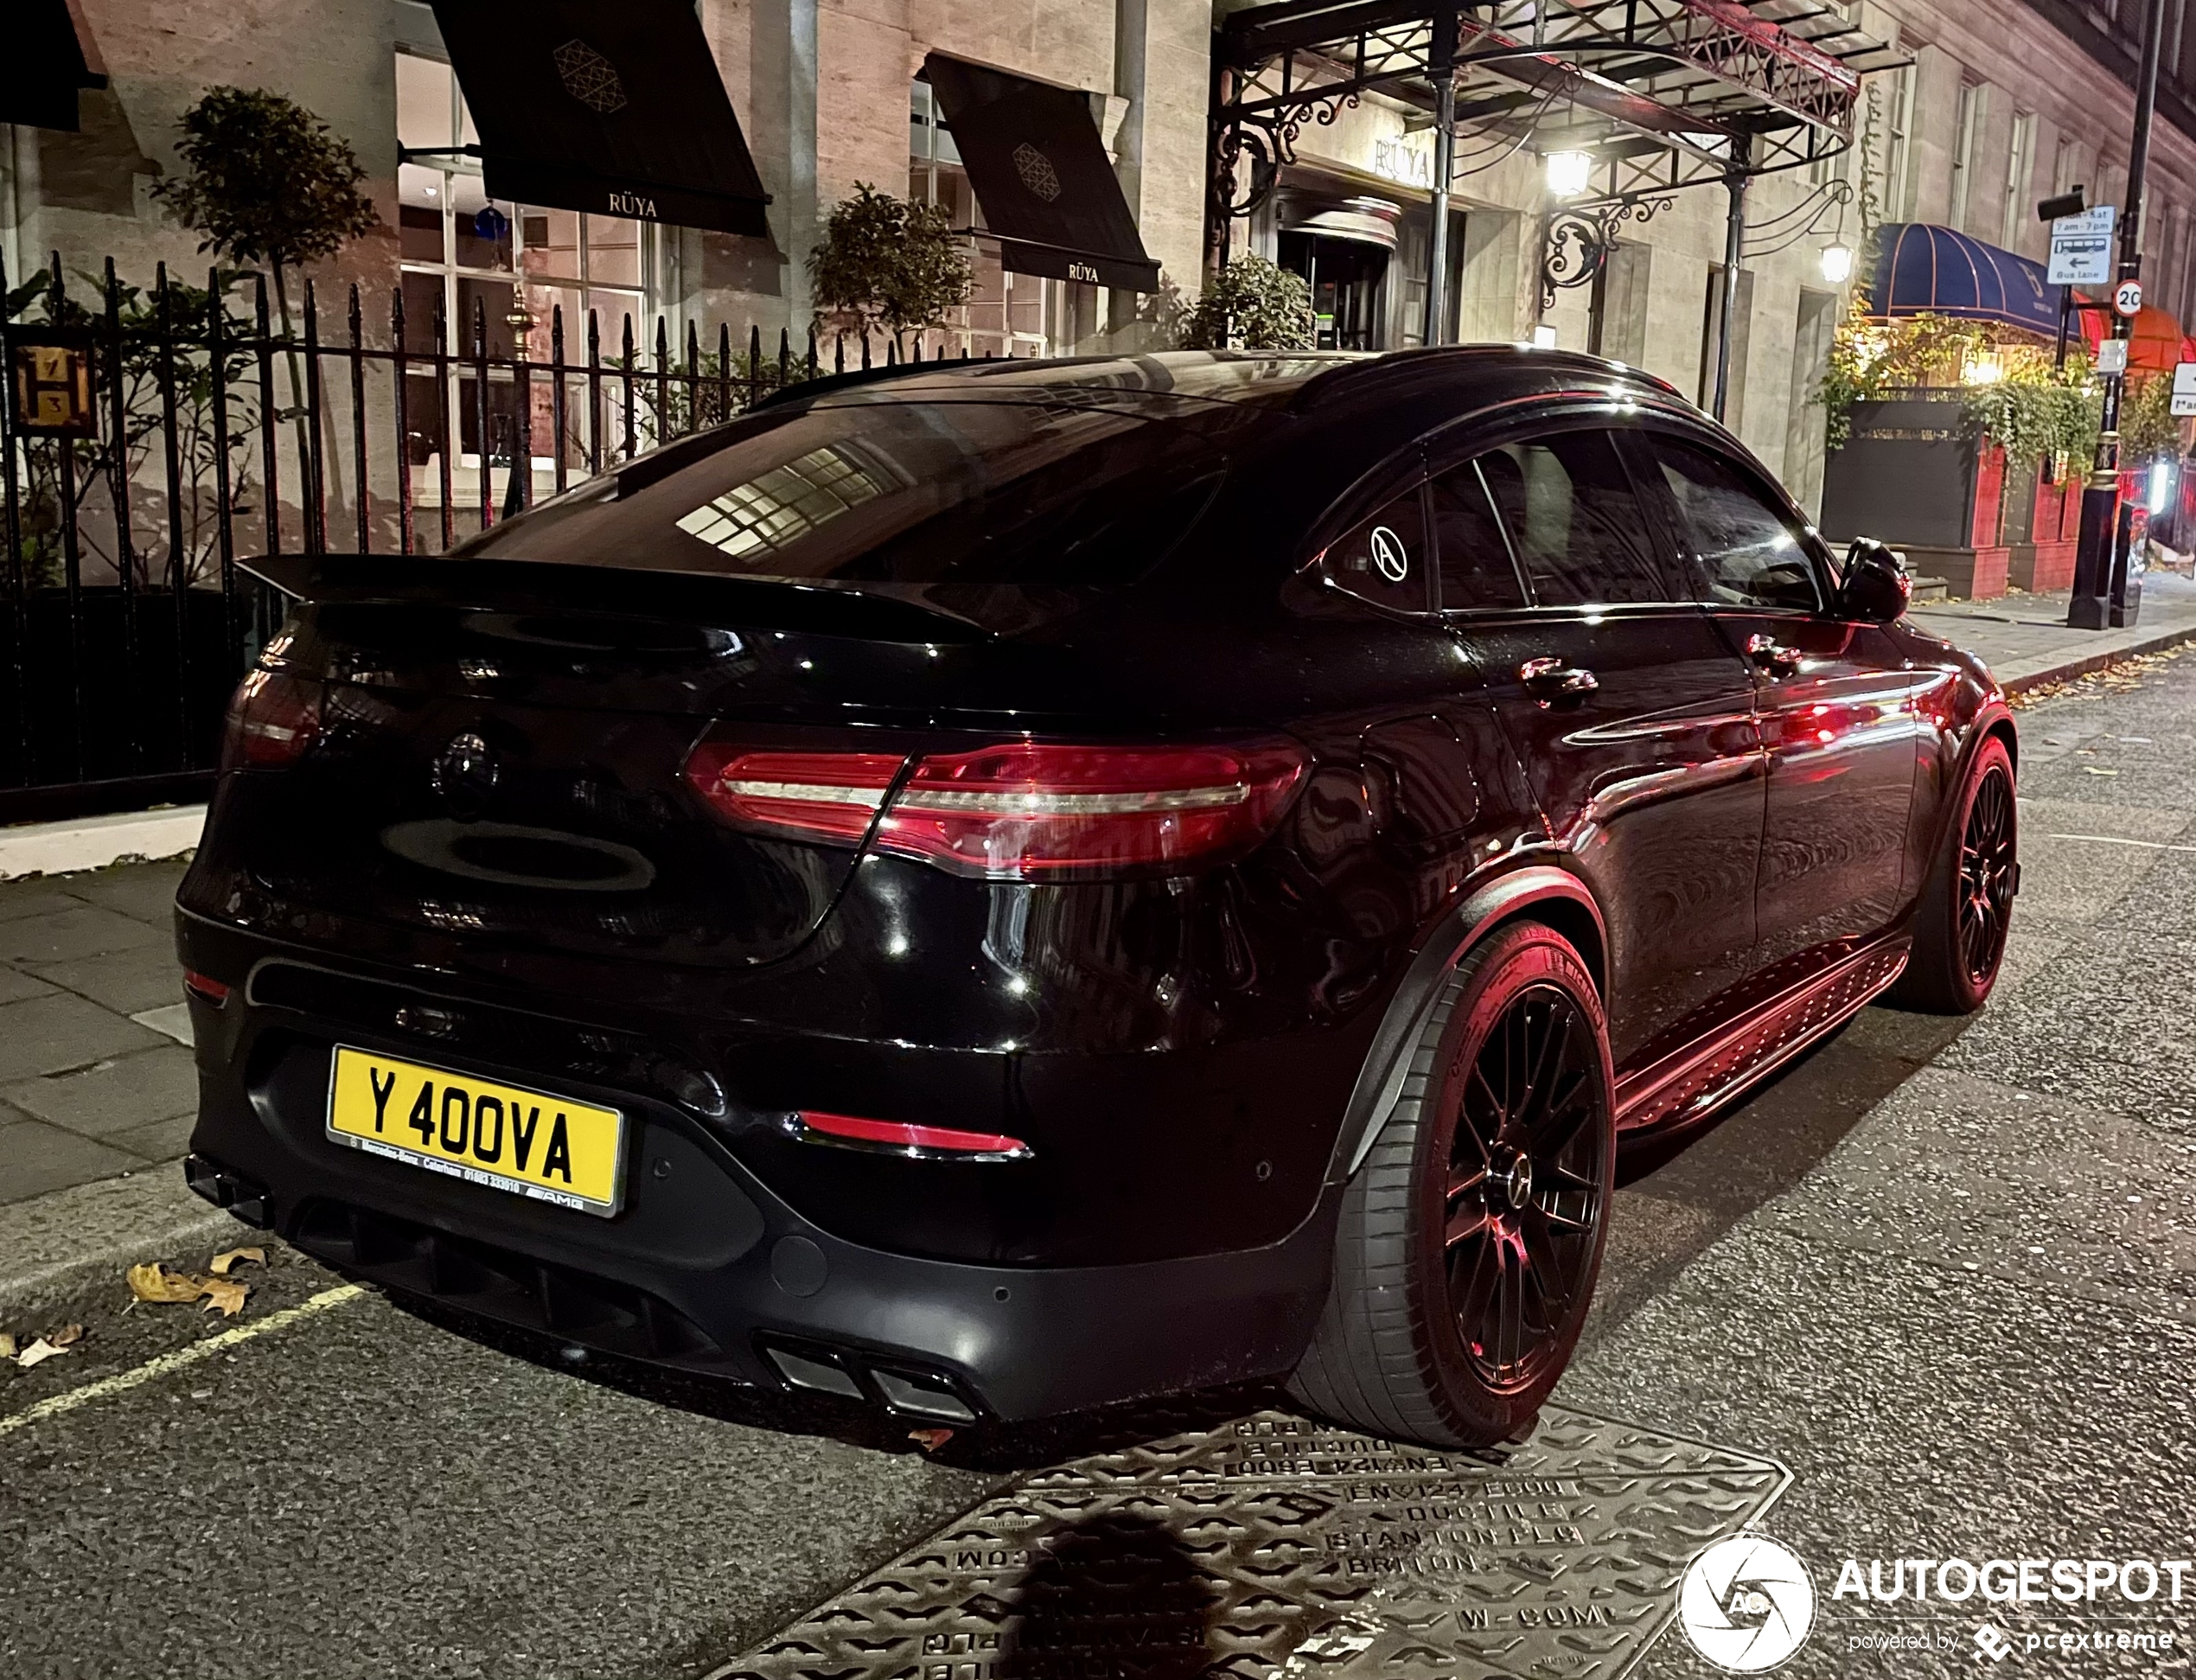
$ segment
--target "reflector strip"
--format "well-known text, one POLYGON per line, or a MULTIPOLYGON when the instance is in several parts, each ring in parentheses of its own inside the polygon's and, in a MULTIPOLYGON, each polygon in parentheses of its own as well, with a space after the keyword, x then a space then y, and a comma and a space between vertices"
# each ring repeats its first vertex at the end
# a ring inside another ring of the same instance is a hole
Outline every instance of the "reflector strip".
POLYGON ((186 969, 183 974, 183 984, 187 991, 217 1006, 225 1004, 231 989, 227 985, 196 972, 186 969))
POLYGON ((724 777, 716 785, 726 795, 744 798, 783 800, 810 803, 846 804, 873 811, 882 803, 887 789, 884 785, 868 787, 724 777))
POLYGON ((1035 1153, 1025 1142, 1009 1136, 880 1121, 814 1111, 801 1111, 795 1116, 804 1140, 867 1147, 917 1156, 935 1154, 976 1159, 1005 1160, 1028 1159, 1035 1153))
POLYGON ((918 783, 910 786, 894 803, 897 811, 929 811, 1001 815, 1076 815, 1120 814, 1224 808, 1243 803, 1251 791, 1243 784, 1163 790, 1082 794, 1014 790, 969 791, 926 789, 918 783))

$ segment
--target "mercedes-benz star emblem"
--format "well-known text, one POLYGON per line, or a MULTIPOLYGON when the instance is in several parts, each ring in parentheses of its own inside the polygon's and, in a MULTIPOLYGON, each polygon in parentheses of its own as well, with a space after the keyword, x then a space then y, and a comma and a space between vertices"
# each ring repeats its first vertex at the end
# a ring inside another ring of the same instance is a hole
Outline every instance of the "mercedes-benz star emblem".
POLYGON ((431 781, 453 816, 466 821, 483 814, 498 781, 501 768, 492 749, 479 734, 469 731, 456 735, 436 757, 431 769, 431 781))

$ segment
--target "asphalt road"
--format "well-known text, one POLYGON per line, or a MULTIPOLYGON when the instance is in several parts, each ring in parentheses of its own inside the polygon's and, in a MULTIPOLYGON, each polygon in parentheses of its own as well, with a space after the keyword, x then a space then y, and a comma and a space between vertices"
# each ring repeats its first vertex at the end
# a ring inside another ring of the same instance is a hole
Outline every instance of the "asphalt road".
MULTIPOLYGON (((2008 975, 1990 1008, 1968 1023, 1872 1010, 1675 1159, 1620 1192, 1596 1317, 1560 1400, 1588 1411, 1780 1460, 1794 1479, 1761 1525, 1807 1558, 1819 1592, 1817 1626, 1790 1673, 1976 1673, 1974 1607, 1859 1605, 1829 1593, 1843 1557, 2191 1556, 2191 1379, 2196 1377, 2196 1044, 2184 1027, 2196 966, 2196 657, 2078 688, 2023 713, 2023 884, 2008 975), (1955 1647, 1890 1654, 1852 1643, 1872 1631, 1923 1626, 1957 1635, 1955 1647)), ((631 1388, 617 1373, 464 1342, 277 1249, 243 1317, 227 1325, 188 1307, 126 1307, 119 1276, 81 1300, 82 1343, 31 1371, 0 1365, 0 1676, 641 1677, 699 1680, 990 1494, 1061 1458, 1182 1423, 1180 1415, 949 1447, 935 1461, 910 1440, 848 1436, 631 1388)), ((2026 1632, 2113 1619, 2080 1606, 1995 1609, 2020 1673, 2188 1672, 2188 1658, 2024 1651, 2026 1632)), ((2196 1631, 2196 1586, 2186 1606, 2119 1607, 2115 1624, 2196 1631)), ((1712 1673, 1673 1629, 1639 1670, 1656 1677, 1712 1673)), ((1222 1420, 1259 1398, 1233 1396, 1201 1413, 1222 1420)), ((141 1255, 202 1267, 205 1252, 141 1255)))

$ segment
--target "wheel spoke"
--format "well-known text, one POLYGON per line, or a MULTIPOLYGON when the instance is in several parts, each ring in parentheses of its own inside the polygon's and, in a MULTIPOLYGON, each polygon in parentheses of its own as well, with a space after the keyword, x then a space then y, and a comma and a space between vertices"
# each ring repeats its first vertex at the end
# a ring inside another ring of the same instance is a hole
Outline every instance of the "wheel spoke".
POLYGON ((1444 1234, 1444 1247, 1451 1249, 1475 1237, 1485 1236, 1490 1233, 1493 1220, 1483 1202, 1456 1209, 1449 1215, 1444 1234))
POLYGON ((1519 1228, 1535 1286, 1554 1313, 1560 1313, 1568 1302, 1569 1290, 1545 1213, 1535 1204, 1520 1210, 1519 1228))

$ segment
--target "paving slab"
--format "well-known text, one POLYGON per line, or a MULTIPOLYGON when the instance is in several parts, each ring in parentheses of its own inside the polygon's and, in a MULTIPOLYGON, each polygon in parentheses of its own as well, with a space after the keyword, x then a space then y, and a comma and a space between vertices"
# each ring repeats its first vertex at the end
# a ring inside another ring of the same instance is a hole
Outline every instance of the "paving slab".
POLYGON ((91 1136, 110 1138, 147 1122, 195 1113, 198 1097, 197 1075, 193 1053, 171 1043, 105 1060, 68 1072, 0 1086, 0 1100, 46 1121, 91 1136))
POLYGON ((0 1006, 0 1082, 9 1082, 86 1066, 107 1058, 159 1046, 167 1042, 163 1036, 86 1000, 61 992, 0 1006))
POLYGON ((181 1001, 181 973, 166 942, 141 943, 126 949, 55 961, 20 961, 17 967, 35 978, 86 997, 118 1013, 128 1015, 181 1001))
POLYGON ((86 1182, 142 1168, 147 1164, 140 1155, 10 1110, 0 1109, 0 1204, 22 1202, 86 1182))
POLYGON ((70 905, 0 922, 0 961, 30 966, 166 945, 173 937, 142 920, 98 906, 73 902, 70 905))

